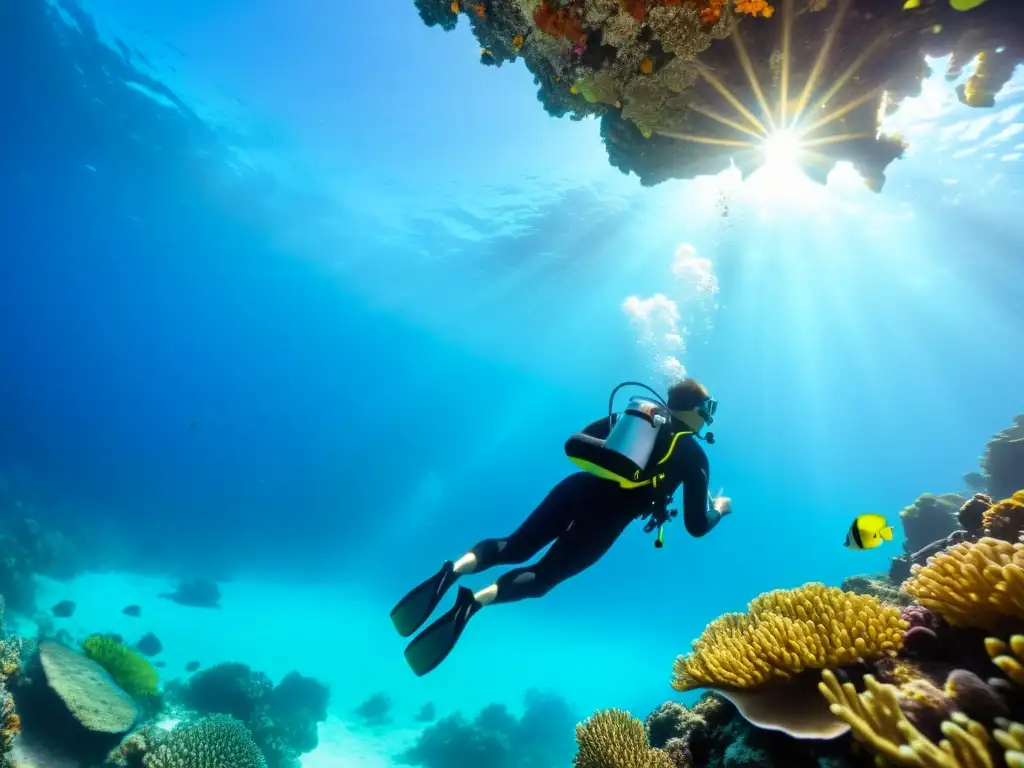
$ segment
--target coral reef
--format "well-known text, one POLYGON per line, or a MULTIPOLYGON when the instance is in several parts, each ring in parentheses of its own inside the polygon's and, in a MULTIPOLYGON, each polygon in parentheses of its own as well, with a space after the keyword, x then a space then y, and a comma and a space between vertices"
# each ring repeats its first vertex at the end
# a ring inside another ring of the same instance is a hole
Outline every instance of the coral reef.
POLYGON ((903 548, 905 553, 910 554, 922 549, 932 543, 944 539, 959 528, 958 511, 967 500, 956 494, 935 495, 927 493, 921 495, 910 505, 901 510, 900 517, 905 533, 903 548))
POLYGON ((481 710, 474 719, 468 720, 458 713, 446 716, 424 729, 413 747, 394 758, 396 763, 427 768, 464 768, 468 766, 486 766, 496 768, 541 768, 568 763, 572 753, 570 733, 576 718, 562 697, 538 691, 530 691, 526 695, 523 715, 517 720, 502 704, 492 704, 481 710))
POLYGON ((88 730, 101 733, 120 734, 132 729, 140 714, 138 706, 126 692, 122 690, 100 665, 74 650, 53 642, 44 642, 39 645, 39 657, 48 685, 60 698, 74 717, 88 730))
POLYGON ((1009 542, 1016 542, 1024 531, 1024 491, 1018 491, 1008 498, 991 505, 984 511, 982 519, 985 536, 1009 542))
POLYGON ((30 615, 36 611, 36 586, 34 578, 37 574, 61 580, 72 578, 79 570, 79 558, 77 550, 60 532, 48 529, 32 518, 16 517, 6 522, 0 532, 0 592, 11 609, 30 615))
POLYGON ((251 670, 246 664, 224 663, 196 673, 183 688, 174 691, 184 707, 202 714, 228 714, 246 725, 266 758, 269 768, 296 768, 299 764, 299 756, 316 748, 318 741, 318 723, 326 720, 329 695, 328 688, 312 678, 291 671, 276 687, 264 673, 251 670))
POLYGON ((492 0, 476 3, 465 0, 413 0, 425 24, 451 31, 465 15, 481 47, 480 62, 493 67, 522 59, 538 86, 538 99, 550 115, 575 119, 598 115, 610 164, 626 173, 636 173, 644 185, 722 171, 734 161, 744 176, 764 163, 763 139, 780 126, 797 128, 808 147, 799 161, 809 177, 822 183, 838 161, 851 161, 876 192, 884 185, 886 167, 905 151, 902 139, 880 133, 880 120, 907 97, 919 95, 927 68, 922 57, 952 54, 951 75, 980 53, 978 70, 959 91, 961 102, 976 108, 990 107, 1012 73, 1013 65, 1023 59, 1024 5, 990 2, 965 15, 939 0, 903 4, 889 0, 782 0, 774 4, 763 0, 492 0))

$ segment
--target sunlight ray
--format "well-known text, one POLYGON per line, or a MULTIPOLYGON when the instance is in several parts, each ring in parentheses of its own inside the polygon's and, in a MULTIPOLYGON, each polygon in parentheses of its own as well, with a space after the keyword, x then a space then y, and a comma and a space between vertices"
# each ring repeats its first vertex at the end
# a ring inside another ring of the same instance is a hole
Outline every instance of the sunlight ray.
POLYGON ((757 119, 739 100, 736 96, 715 77, 705 65, 695 62, 700 75, 717 91, 744 117, 763 135, 769 132, 762 122, 757 119))
POLYGON ((800 97, 794 112, 794 125, 800 120, 816 87, 840 28, 843 20, 851 5, 852 0, 840 0, 839 6, 827 33, 800 97))
POLYGON ((777 127, 759 81, 745 46, 742 41, 741 29, 737 29, 730 37, 733 43, 743 71, 746 75, 761 108, 769 131, 776 131, 777 127))
POLYGON ((792 31, 793 23, 793 0, 783 0, 782 39, 782 59, 780 83, 779 125, 783 129, 787 128, 787 116, 790 69, 792 31))
POLYGON ((761 139, 765 136, 767 132, 759 132, 752 130, 744 125, 722 115, 711 109, 698 105, 691 105, 692 111, 699 113, 721 124, 732 128, 740 132, 751 136, 757 139, 761 139))
MULTIPOLYGON (((885 88, 880 86, 861 95, 842 106, 830 112, 815 122, 806 127, 801 127, 797 130, 801 136, 811 133, 841 118, 851 111, 872 99, 880 98, 885 88)), ((811 140, 804 140, 805 143, 811 140)))
MULTIPOLYGON (((860 69, 874 51, 884 40, 885 36, 880 34, 865 48, 820 98, 815 97, 815 101, 826 106, 835 95, 860 69)), ((880 92, 883 88, 879 87, 871 92, 880 92)))

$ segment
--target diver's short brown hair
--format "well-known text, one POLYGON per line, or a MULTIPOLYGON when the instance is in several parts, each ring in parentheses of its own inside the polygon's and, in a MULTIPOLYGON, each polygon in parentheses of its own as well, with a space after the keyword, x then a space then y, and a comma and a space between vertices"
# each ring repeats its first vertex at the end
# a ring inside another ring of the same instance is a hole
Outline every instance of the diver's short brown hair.
POLYGON ((708 390, 699 382, 690 378, 686 378, 670 386, 668 393, 667 402, 670 409, 676 411, 685 411, 697 409, 709 396, 708 390))

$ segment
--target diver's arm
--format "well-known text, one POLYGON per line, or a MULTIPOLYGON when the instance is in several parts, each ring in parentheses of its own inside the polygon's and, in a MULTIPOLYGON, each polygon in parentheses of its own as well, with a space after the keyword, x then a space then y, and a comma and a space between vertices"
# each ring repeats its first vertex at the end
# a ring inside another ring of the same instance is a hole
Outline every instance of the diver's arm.
POLYGON ((611 430, 611 426, 615 423, 616 415, 613 415, 610 421, 608 416, 593 422, 582 430, 582 433, 594 438, 602 440, 607 439, 611 430))
POLYGON ((683 483, 683 514, 685 527, 690 534, 696 537, 704 536, 718 523, 723 515, 714 503, 709 491, 709 467, 706 456, 701 450, 701 461, 695 462, 691 471, 687 473, 683 483))

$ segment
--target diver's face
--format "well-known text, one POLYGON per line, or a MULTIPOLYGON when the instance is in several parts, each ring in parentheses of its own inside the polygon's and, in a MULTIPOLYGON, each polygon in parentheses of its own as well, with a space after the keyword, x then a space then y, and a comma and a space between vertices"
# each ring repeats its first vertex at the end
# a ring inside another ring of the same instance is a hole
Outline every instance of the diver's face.
POLYGON ((695 411, 671 411, 675 420, 694 432, 699 432, 705 425, 704 419, 695 411))

